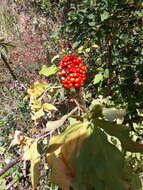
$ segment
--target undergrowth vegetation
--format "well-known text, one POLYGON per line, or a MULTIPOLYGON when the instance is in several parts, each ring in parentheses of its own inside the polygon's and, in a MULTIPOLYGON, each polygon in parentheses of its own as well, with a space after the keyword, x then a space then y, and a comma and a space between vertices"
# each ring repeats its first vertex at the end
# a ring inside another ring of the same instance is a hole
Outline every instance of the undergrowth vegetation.
POLYGON ((143 139, 143 67, 143 24, 143 3, 139 0, 77 0, 48 0, 12 1, 2 0, 0 11, 0 113, 0 190, 16 189, 23 190, 47 190, 138 190, 142 190, 143 166, 143 139))

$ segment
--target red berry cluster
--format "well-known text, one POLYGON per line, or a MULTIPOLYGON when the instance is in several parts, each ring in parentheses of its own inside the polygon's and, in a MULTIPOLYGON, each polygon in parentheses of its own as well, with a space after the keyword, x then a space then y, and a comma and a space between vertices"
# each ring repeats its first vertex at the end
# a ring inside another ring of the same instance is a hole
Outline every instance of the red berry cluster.
POLYGON ((78 87, 83 84, 86 79, 87 66, 86 68, 86 66, 82 64, 82 58, 69 54, 65 56, 64 56, 63 60, 60 62, 59 71, 59 76, 61 77, 61 81, 64 87, 69 88, 73 88, 78 87))

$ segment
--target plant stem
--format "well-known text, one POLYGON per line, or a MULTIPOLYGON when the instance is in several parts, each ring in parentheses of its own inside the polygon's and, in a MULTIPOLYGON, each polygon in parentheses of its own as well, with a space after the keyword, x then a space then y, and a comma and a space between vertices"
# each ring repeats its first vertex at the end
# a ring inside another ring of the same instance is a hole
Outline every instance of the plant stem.
POLYGON ((88 111, 88 109, 87 109, 84 97, 84 88, 82 87, 78 87, 80 88, 76 88, 77 94, 78 92, 78 98, 77 96, 78 100, 78 101, 83 110, 87 113, 88 111))

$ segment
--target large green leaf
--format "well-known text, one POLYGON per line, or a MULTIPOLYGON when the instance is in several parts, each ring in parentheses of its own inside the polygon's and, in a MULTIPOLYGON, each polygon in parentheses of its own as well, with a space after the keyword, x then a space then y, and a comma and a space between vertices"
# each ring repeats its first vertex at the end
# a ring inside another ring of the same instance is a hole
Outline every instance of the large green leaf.
POLYGON ((73 183, 75 187, 75 189, 82 190, 96 189, 99 190, 99 189, 104 190, 139 190, 140 186, 140 182, 132 172, 129 167, 125 165, 125 161, 120 151, 113 145, 107 141, 107 138, 103 131, 99 130, 101 129, 97 127, 95 127, 92 134, 86 139, 85 140, 81 148, 80 154, 79 155, 77 159, 76 157, 74 163, 76 170, 76 176, 74 180, 73 178, 73 183))
POLYGON ((40 74, 48 77, 49 76, 55 74, 58 70, 57 66, 55 65, 51 65, 53 66, 48 67, 45 65, 43 65, 42 68, 39 73, 40 74))
POLYGON ((110 121, 114 121, 115 119, 119 119, 124 118, 125 114, 126 116, 126 111, 122 109, 118 110, 120 109, 110 108, 104 108, 103 110, 103 114, 106 119, 110 121))
POLYGON ((104 119, 99 120, 101 119, 95 119, 94 121, 95 125, 105 130, 109 135, 117 137, 121 142, 122 145, 125 150, 132 152, 138 152, 143 153, 143 145, 141 144, 139 144, 131 140, 131 138, 129 136, 129 131, 130 131, 125 125, 121 125, 120 123, 120 125, 113 122, 102 120, 104 119))
POLYGON ((65 143, 67 143, 67 142, 72 140, 78 137, 79 136, 88 134, 87 133, 87 129, 86 131, 88 123, 89 122, 85 123, 87 122, 83 123, 79 122, 77 123, 76 123, 67 127, 64 132, 50 139, 49 146, 47 152, 52 152, 54 151, 59 147, 65 143))

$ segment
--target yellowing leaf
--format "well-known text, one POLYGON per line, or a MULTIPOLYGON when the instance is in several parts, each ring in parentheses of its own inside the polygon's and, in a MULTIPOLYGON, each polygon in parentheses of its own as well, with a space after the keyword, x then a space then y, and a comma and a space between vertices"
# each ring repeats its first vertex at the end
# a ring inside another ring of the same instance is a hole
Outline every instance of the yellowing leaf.
POLYGON ((32 119, 33 120, 35 120, 43 116, 44 114, 43 108, 41 108, 41 109, 34 113, 33 112, 32 119))
POLYGON ((49 181, 53 182, 51 183, 59 184, 62 189, 63 190, 70 190, 71 183, 70 180, 71 176, 69 175, 70 171, 66 166, 63 161, 59 155, 60 149, 58 150, 54 153, 50 154, 47 156, 47 160, 48 164, 52 167, 52 171, 49 177, 49 181))
POLYGON ((57 66, 55 65, 51 65, 53 66, 48 67, 45 65, 43 65, 41 71, 38 73, 48 77, 49 76, 55 74, 58 70, 57 66))
POLYGON ((49 85, 45 82, 38 82, 38 81, 34 83, 32 87, 27 90, 28 95, 29 93, 30 99, 35 99, 39 97, 45 90, 48 86, 49 85))
POLYGON ((44 110, 44 111, 48 112, 52 110, 57 110, 55 106, 51 104, 45 103, 42 105, 42 107, 44 110))
POLYGON ((33 160, 32 158, 31 162, 31 166, 30 169, 31 175, 32 189, 35 190, 38 184, 40 173, 39 167, 40 159, 37 159, 33 160))
POLYGON ((39 110, 42 106, 41 100, 31 100, 30 102, 31 110, 34 111, 39 110))
POLYGON ((75 124, 74 124, 70 126, 68 126, 64 132, 50 139, 49 145, 48 152, 52 152, 56 150, 59 147, 65 143, 66 143, 72 140, 84 135, 88 136, 87 129, 87 124, 85 123, 86 124, 81 123, 77 123, 75 124))
POLYGON ((24 147, 24 154, 22 158, 22 160, 29 160, 31 161, 31 165, 30 169, 31 175, 32 189, 35 190, 37 186, 40 174, 39 168, 40 158, 40 154, 38 153, 37 146, 37 141, 36 139, 33 143, 33 139, 29 139, 24 147))
POLYGON ((61 188, 63 190, 70 190, 71 186, 73 189, 73 185, 72 182, 74 178, 76 175, 76 168, 74 168, 74 161, 78 155, 79 155, 81 146, 84 140, 88 135, 88 130, 87 126, 82 123, 76 123, 76 124, 69 126, 63 133, 52 138, 49 143, 49 147, 47 155, 47 161, 52 170, 49 180, 53 183, 58 184, 61 188))

